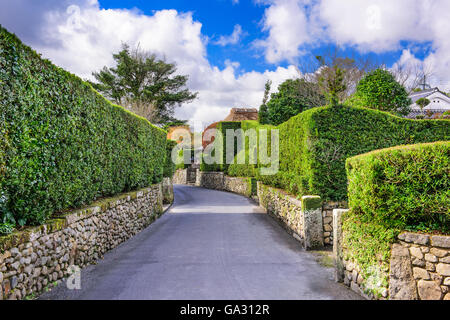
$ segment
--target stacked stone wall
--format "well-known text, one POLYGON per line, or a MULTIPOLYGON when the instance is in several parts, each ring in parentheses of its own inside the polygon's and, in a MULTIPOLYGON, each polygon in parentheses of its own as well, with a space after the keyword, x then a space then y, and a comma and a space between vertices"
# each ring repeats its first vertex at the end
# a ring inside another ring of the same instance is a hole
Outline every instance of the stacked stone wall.
POLYGON ((44 225, 27 229, 4 237, 0 237, 0 299, 21 299, 41 292, 58 281, 67 277, 77 269, 93 263, 102 258, 105 253, 144 229, 162 214, 163 199, 162 184, 158 184, 148 188, 99 201, 85 208, 72 211, 51 221, 44 225))

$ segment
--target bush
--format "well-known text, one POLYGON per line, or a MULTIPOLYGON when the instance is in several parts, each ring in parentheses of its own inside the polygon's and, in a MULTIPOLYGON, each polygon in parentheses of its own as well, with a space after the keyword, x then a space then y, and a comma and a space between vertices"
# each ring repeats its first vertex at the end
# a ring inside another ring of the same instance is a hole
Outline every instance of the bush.
MULTIPOLYGON (((226 145, 226 130, 236 130, 241 129, 241 122, 237 121, 222 121, 224 122, 219 122, 216 128, 217 132, 222 133, 222 144, 219 143, 219 139, 216 135, 214 142, 215 151, 223 154, 222 164, 218 164, 215 168, 219 171, 224 171, 222 172, 227 173, 229 165, 226 162, 226 152, 227 154, 226 145)), ((237 140, 235 137, 234 150, 234 154, 237 155, 237 140)))
POLYGON ((326 99, 324 95, 320 93, 320 89, 317 84, 301 79, 288 79, 278 87, 278 92, 271 94, 270 100, 267 104, 267 117, 266 122, 274 125, 278 125, 284 122, 303 111, 308 109, 326 104, 326 99))
POLYGON ((401 84, 397 82, 394 76, 388 70, 377 69, 365 75, 358 84, 356 90, 355 95, 356 101, 360 101, 361 105, 360 106, 391 112, 396 114, 405 115, 409 114, 412 102, 406 90, 401 84))
POLYGON ((0 162, 4 162, 0 182, 3 200, 0 205, 1 220, 8 223, 15 222, 21 225, 42 223, 54 213, 91 202, 97 198, 148 186, 161 181, 165 162, 166 132, 152 125, 145 119, 109 102, 84 81, 45 60, 15 37, 0 26, 0 124, 1 142, 0 162))
MULTIPOLYGON (((403 230, 418 231, 437 231, 447 234, 450 230, 450 176, 450 142, 437 142, 434 143, 395 147, 376 151, 350 158, 346 162, 349 186, 348 188, 350 211, 343 216, 343 246, 345 250, 345 258, 358 263, 364 279, 373 279, 380 282, 383 287, 387 286, 391 246, 397 239, 398 234, 403 230)), ((381 295, 380 287, 375 286, 370 291, 377 296, 381 295)))
POLYGON ((342 106, 337 108, 329 107, 321 107, 308 110, 292 118, 278 127, 280 131, 280 172, 274 177, 267 177, 265 182, 284 189, 294 194, 303 195, 313 194, 319 195, 325 200, 334 200, 338 201, 347 199, 347 179, 345 165, 345 160, 350 157, 378 149, 408 144, 450 140, 450 120, 414 120, 401 118, 382 111, 359 107, 350 107, 342 106))
POLYGON ((247 121, 241 121, 241 128, 245 134, 249 130, 255 130, 257 138, 257 145, 250 148, 249 142, 249 137, 246 137, 245 144, 245 150, 235 150, 240 152, 236 155, 234 159, 234 163, 229 165, 228 169, 227 174, 231 176, 242 177, 259 177, 259 168, 264 167, 260 162, 258 150, 260 143, 260 130, 267 130, 267 144, 269 151, 271 147, 271 130, 277 127, 270 125, 264 125, 260 124, 256 121, 249 120, 247 121), (243 154, 245 157, 245 163, 241 164, 238 164, 238 157, 241 157, 243 154), (256 157, 256 164, 251 161, 250 154, 254 157, 256 157))
POLYGON ((446 232, 450 231, 450 142, 427 143, 408 146, 402 146, 380 150, 350 158, 346 163, 348 179, 348 193, 349 205, 355 213, 370 215, 375 220, 379 220, 393 227, 402 229, 409 228, 421 228, 432 229, 446 232))
POLYGON ((167 177, 172 178, 175 172, 176 168, 176 166, 172 160, 171 154, 173 149, 176 145, 177 147, 177 142, 172 140, 167 140, 166 147, 166 156, 163 174, 164 177, 167 177))

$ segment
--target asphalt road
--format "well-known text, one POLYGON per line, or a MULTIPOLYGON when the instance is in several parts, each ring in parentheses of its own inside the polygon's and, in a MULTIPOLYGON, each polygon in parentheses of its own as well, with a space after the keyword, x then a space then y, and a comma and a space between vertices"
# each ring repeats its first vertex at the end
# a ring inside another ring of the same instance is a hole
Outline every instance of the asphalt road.
POLYGON ((40 296, 40 299, 212 299, 263 299, 361 299, 361 297, 340 284, 333 282, 332 269, 323 267, 317 263, 314 255, 301 249, 299 243, 289 235, 270 217, 262 212, 260 208, 244 197, 230 193, 204 189, 190 186, 176 185, 175 190, 175 201, 172 207, 158 220, 145 230, 108 253, 98 264, 84 268, 81 273, 81 290, 69 290, 63 281, 59 286, 40 296))

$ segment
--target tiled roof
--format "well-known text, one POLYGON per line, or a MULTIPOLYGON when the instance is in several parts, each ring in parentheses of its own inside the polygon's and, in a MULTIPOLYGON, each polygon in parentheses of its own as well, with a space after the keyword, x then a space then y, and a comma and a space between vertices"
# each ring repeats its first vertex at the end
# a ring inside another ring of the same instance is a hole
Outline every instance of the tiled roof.
POLYGON ((436 92, 439 92, 445 95, 445 94, 441 92, 438 88, 431 88, 433 89, 429 89, 418 92, 414 92, 409 95, 413 103, 414 103, 421 98, 425 98, 436 92))

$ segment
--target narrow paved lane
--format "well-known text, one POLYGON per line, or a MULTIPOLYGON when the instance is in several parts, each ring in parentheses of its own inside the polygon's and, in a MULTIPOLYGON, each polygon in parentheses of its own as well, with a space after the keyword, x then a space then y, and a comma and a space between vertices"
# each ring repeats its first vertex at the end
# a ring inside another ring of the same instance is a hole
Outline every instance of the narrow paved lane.
POLYGON ((84 268, 81 275, 82 290, 68 290, 64 283, 41 296, 41 299, 359 299, 358 295, 332 280, 332 271, 321 266, 316 262, 312 254, 302 250, 297 242, 292 238, 270 217, 244 197, 229 193, 188 186, 176 185, 175 190, 175 203, 168 212, 148 228, 133 238, 110 252, 97 265, 84 268))

